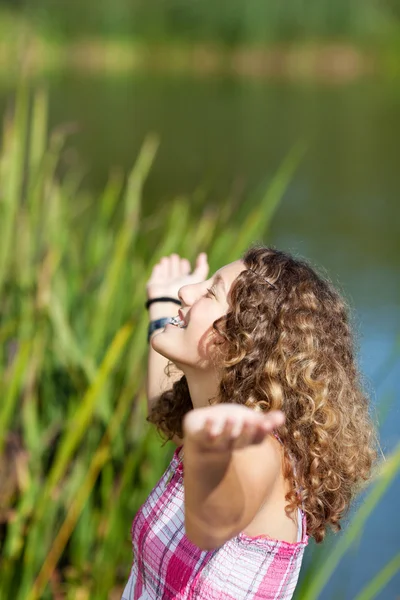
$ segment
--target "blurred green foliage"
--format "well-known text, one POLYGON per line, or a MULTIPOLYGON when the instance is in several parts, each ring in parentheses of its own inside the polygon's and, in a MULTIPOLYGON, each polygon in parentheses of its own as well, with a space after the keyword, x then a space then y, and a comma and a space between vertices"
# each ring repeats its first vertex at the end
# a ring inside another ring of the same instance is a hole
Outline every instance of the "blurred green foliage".
MULTIPOLYGON (((144 309, 145 285, 153 265, 162 256, 175 251, 193 260, 200 250, 207 250, 212 270, 238 257, 249 244, 263 238, 275 210, 304 151, 301 145, 292 149, 260 199, 237 206, 230 200, 218 207, 205 207, 201 219, 192 215, 190 198, 180 197, 146 219, 142 217, 143 186, 156 154, 158 141, 153 135, 146 138, 133 168, 126 178, 114 172, 99 197, 80 190, 80 176, 69 170, 60 175, 59 167, 66 141, 66 130, 60 127, 48 135, 46 94, 38 91, 32 100, 24 88, 19 90, 15 107, 5 115, 0 157, 0 363, 2 400, 0 413, 0 597, 17 600, 119 598, 129 573, 131 560, 130 522, 171 459, 172 447, 166 452, 154 430, 146 423, 144 377, 147 355, 147 315, 144 309)), ((303 575, 298 598, 317 600, 341 557, 361 534, 366 521, 400 470, 400 449, 399 445, 380 467, 364 501, 334 547, 325 546, 303 575)), ((360 591, 359 600, 375 597, 399 568, 398 554, 360 591)))
POLYGON ((131 561, 130 522, 170 460, 158 437, 145 421, 144 373, 147 356, 147 314, 144 308, 145 286, 153 264, 164 255, 175 251, 193 260, 200 250, 208 251, 211 269, 237 257, 253 241, 261 238, 302 154, 302 147, 292 149, 260 201, 243 205, 240 220, 233 221, 234 202, 216 208, 206 207, 200 221, 190 212, 190 198, 176 198, 162 212, 144 219, 141 215, 143 185, 158 148, 158 139, 149 135, 127 179, 114 173, 99 198, 80 191, 79 178, 74 172, 58 173, 67 133, 60 127, 47 137, 47 94, 38 92, 32 102, 25 89, 20 89, 15 107, 5 117, 0 157, 0 362, 2 401, 0 408, 0 520, 1 532, 0 597, 21 600, 56 597, 104 599, 127 580, 131 561))
POLYGON ((2 0, 1 4, 12 7, 27 14, 32 21, 46 29, 48 35, 69 39, 78 37, 95 35, 139 38, 149 41, 181 40, 190 41, 209 41, 229 45, 312 39, 352 39, 362 41, 383 40, 388 36, 399 33, 400 23, 399 4, 394 0, 381 1, 375 0, 293 0, 286 2, 279 0, 232 0, 228 2, 216 2, 212 0, 171 0, 167 3, 163 0, 88 0, 84 2, 61 0, 21 0, 16 4, 10 0, 2 0))

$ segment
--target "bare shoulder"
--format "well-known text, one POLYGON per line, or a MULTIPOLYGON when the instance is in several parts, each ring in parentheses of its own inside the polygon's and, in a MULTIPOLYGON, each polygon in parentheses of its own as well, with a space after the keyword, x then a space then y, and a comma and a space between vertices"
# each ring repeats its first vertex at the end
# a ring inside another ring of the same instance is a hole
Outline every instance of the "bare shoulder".
POLYGON ((275 504, 276 493, 282 479, 282 450, 279 443, 272 435, 268 435, 260 444, 252 445, 233 452, 235 468, 245 494, 246 499, 241 519, 233 524, 231 530, 222 532, 221 543, 245 530, 250 534, 266 533, 262 524, 259 523, 259 515, 265 507, 275 504))
POLYGON ((247 536, 266 536, 273 539, 283 540, 292 543, 297 540, 298 520, 298 511, 294 510, 290 515, 286 513, 285 507, 286 503, 285 497, 290 487, 290 483, 283 478, 283 449, 280 443, 272 436, 268 436, 268 440, 264 441, 258 455, 258 465, 255 460, 248 463, 249 473, 249 489, 255 498, 252 508, 247 514, 242 530, 247 536))
POLYGON ((248 490, 254 498, 254 505, 263 501, 275 482, 280 477, 282 470, 282 456, 280 444, 272 435, 267 435, 261 444, 252 445, 234 452, 234 458, 236 467, 242 480, 248 483, 248 490))

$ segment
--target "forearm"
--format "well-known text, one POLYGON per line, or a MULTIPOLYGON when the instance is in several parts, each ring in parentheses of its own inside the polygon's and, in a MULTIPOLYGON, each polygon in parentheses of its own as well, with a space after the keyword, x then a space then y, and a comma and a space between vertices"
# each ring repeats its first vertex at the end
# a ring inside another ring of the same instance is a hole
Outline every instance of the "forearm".
MULTIPOLYGON (((148 363, 146 383, 147 403, 149 413, 153 404, 162 393, 172 387, 174 381, 182 376, 181 372, 173 372, 170 378, 166 376, 164 371, 169 361, 164 357, 153 349, 149 343, 148 363)), ((151 321, 163 317, 176 316, 179 306, 173 303, 164 302, 150 304, 149 311, 149 317, 151 321)), ((161 331, 158 330, 152 334, 152 337, 161 331)))
POLYGON ((185 501, 185 526, 188 537, 198 545, 206 549, 218 546, 218 541, 226 539, 242 520, 245 507, 245 497, 243 484, 236 466, 234 452, 207 453, 201 452, 185 438, 184 443, 184 479, 185 501))

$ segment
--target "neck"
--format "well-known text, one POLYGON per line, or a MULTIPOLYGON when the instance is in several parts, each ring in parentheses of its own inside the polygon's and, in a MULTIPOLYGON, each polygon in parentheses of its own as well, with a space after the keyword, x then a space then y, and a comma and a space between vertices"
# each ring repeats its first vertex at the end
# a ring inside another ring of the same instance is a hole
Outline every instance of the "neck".
POLYGON ((219 387, 219 382, 215 372, 200 372, 196 371, 195 373, 189 372, 185 372, 191 399, 194 408, 200 408, 209 406, 209 399, 217 395, 219 387))

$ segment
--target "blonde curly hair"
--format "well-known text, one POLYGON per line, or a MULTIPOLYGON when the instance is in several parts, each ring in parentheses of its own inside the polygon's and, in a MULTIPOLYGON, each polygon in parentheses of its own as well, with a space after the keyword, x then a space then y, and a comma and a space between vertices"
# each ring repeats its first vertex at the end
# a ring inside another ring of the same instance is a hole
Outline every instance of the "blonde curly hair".
MULTIPOLYGON (((327 524, 335 531, 341 530, 340 522, 361 484, 370 478, 378 447, 376 428, 369 413, 369 399, 363 388, 356 363, 354 343, 347 304, 329 281, 318 273, 305 261, 273 248, 257 245, 247 250, 242 258, 246 267, 232 284, 229 300, 230 309, 227 314, 214 322, 215 341, 213 357, 220 369, 221 377, 217 397, 208 400, 210 405, 223 402, 240 404, 263 411, 279 409, 285 413, 285 424, 278 429, 284 450, 283 473, 294 484, 286 497, 288 514, 302 503, 307 521, 307 532, 318 543, 324 540, 327 524), (293 471, 293 458, 296 466, 296 482, 293 471)), ((182 421, 184 414, 193 408, 185 375, 172 388, 161 395, 154 405, 147 419, 169 440, 175 435, 183 438, 182 421)))

